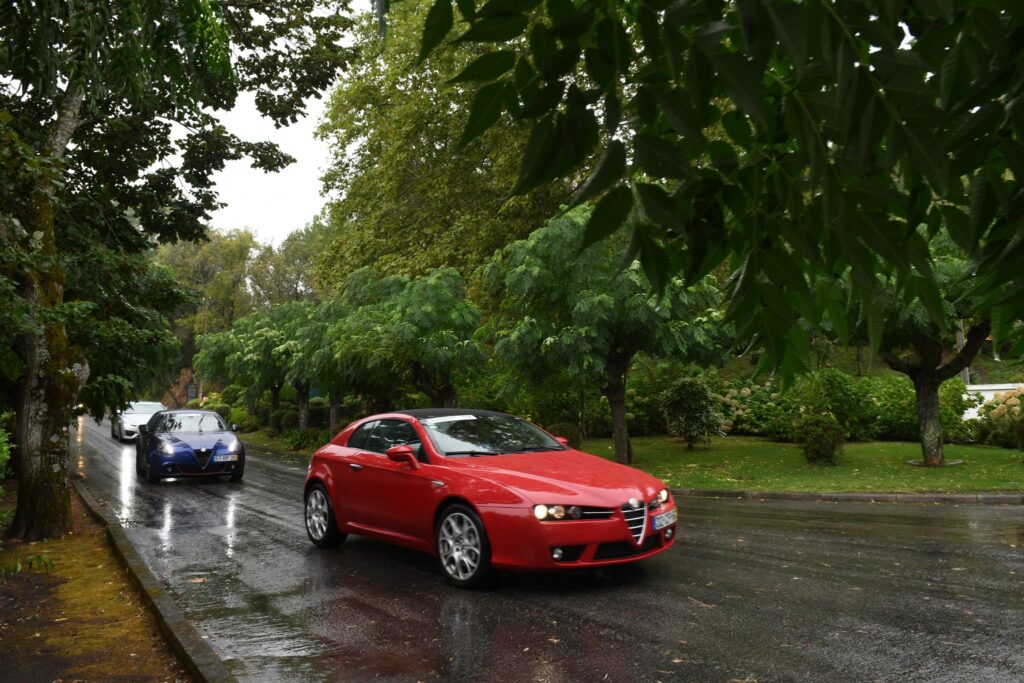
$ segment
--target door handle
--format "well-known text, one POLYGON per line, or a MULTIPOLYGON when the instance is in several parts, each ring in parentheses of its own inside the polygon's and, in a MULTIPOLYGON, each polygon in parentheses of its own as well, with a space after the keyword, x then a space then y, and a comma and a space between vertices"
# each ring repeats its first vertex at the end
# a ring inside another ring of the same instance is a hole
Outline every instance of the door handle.
POLYGON ((352 463, 350 463, 349 466, 352 470, 358 470, 356 471, 363 469, 363 466, 358 464, 352 463))

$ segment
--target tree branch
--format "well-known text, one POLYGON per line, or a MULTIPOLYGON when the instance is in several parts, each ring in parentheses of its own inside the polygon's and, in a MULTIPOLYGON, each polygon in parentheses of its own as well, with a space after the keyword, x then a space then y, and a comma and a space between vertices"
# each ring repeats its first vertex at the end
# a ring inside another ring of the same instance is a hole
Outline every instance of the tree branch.
POLYGON ((888 364, 890 368, 898 372, 911 376, 921 368, 903 360, 894 353, 890 351, 881 351, 880 354, 883 360, 888 364))
POLYGON ((970 329, 966 336, 965 344, 949 362, 940 366, 936 372, 941 382, 954 376, 969 365, 980 350, 991 330, 991 319, 985 319, 970 329))
POLYGON ((63 159, 66 150, 72 136, 81 123, 81 110, 84 99, 84 92, 76 83, 72 82, 66 87, 53 128, 46 141, 43 151, 45 155, 59 160, 63 159))

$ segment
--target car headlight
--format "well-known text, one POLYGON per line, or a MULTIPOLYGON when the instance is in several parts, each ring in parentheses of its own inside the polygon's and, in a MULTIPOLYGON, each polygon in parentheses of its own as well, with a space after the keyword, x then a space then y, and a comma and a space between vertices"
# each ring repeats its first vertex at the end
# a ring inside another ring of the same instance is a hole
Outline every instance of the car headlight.
POLYGON ((579 506, 549 505, 540 504, 534 506, 533 511, 536 518, 542 521, 548 520, 579 519, 582 517, 582 511, 579 506))
POLYGON ((659 503, 663 504, 667 502, 669 498, 669 491, 666 489, 662 489, 658 494, 657 499, 659 503))
POLYGON ((162 446, 162 450, 167 454, 173 454, 174 452, 174 448, 172 444, 168 443, 164 443, 162 446))
POLYGON ((230 444, 228 444, 227 448, 229 452, 234 453, 238 450, 240 445, 240 441, 235 437, 230 444))

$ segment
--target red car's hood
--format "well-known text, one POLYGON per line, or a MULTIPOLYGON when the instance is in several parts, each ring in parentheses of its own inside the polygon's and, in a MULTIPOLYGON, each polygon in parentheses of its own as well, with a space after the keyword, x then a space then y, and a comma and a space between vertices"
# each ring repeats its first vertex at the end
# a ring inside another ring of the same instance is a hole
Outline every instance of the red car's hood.
POLYGON ((446 463, 452 468, 474 474, 502 486, 510 488, 532 503, 618 507, 632 498, 650 501, 664 486, 657 478, 633 468, 615 463, 593 455, 574 450, 539 453, 528 453, 468 458, 449 458, 446 463))

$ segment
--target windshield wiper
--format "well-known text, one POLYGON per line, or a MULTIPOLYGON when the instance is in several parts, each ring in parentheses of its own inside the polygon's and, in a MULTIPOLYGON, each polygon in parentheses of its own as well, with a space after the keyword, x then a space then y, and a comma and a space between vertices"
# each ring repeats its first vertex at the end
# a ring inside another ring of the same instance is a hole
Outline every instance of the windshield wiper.
POLYGON ((510 453, 537 452, 564 450, 561 448, 546 446, 526 446, 521 448, 511 449, 505 452, 510 453))
POLYGON ((469 450, 459 450, 457 451, 448 451, 444 454, 449 456, 454 455, 469 455, 473 457, 496 455, 497 453, 491 451, 469 450))

